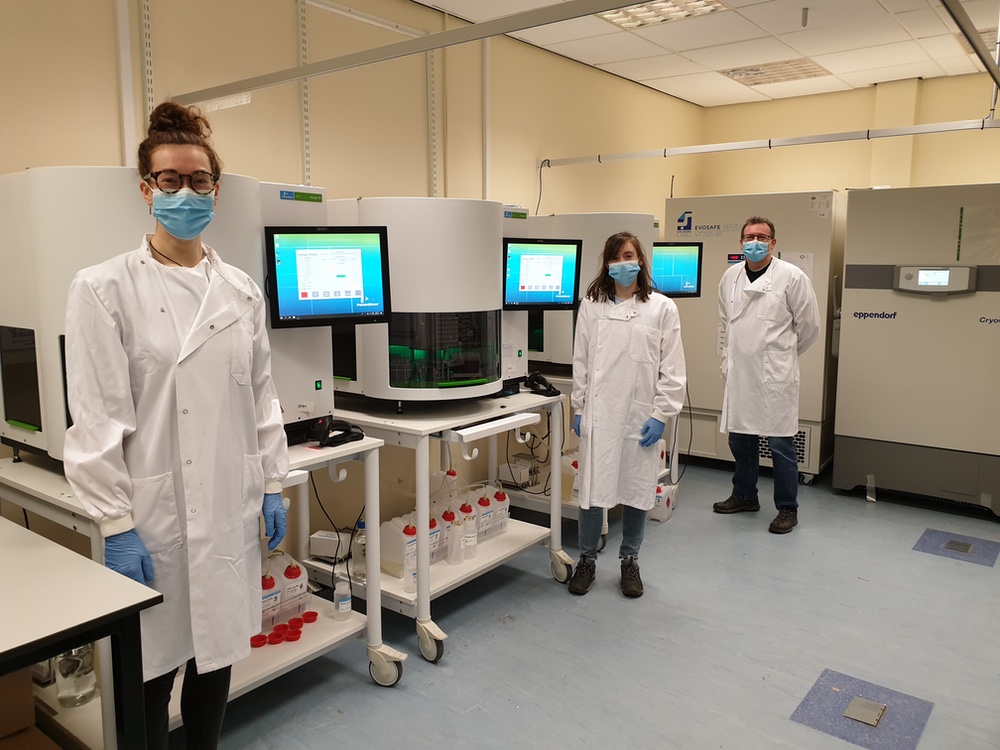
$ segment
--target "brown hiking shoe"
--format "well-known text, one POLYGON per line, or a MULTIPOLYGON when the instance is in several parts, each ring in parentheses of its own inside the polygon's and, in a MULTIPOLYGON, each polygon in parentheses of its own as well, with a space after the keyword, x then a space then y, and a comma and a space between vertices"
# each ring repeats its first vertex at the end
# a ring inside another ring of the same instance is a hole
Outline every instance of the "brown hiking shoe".
POLYGON ((622 591, 625 596, 635 598, 643 595, 643 585, 640 577, 639 566, 631 555, 621 560, 621 585, 622 591))
POLYGON ((773 533, 780 534, 789 533, 797 523, 797 510, 789 508, 780 508, 776 517, 771 523, 768 530, 773 533))
POLYGON ((740 512, 756 512, 760 510, 760 506, 757 500, 744 501, 731 496, 724 501, 713 503, 713 511, 719 513, 728 514, 740 512))
POLYGON ((596 574, 596 561, 581 557, 575 572, 569 582, 568 587, 570 593, 577 595, 583 595, 587 593, 591 584, 595 578, 596 574))

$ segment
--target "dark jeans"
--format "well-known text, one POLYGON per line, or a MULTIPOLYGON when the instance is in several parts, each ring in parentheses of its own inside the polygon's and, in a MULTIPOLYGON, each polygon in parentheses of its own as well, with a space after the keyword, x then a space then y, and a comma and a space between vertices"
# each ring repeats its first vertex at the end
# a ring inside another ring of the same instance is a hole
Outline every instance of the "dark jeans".
MULTIPOLYGON (((217 748, 228 697, 231 672, 231 666, 202 675, 198 673, 193 658, 186 665, 181 694, 181 712, 187 749, 192 750, 213 750, 217 748)), ((144 683, 147 746, 148 750, 167 750, 169 746, 169 707, 171 692, 178 669, 174 670, 144 683)))
MULTIPOLYGON (((625 505, 623 509, 622 540, 618 557, 624 559, 628 556, 638 559, 639 552, 644 536, 648 512, 625 505)), ((596 560, 603 522, 603 508, 593 507, 585 510, 580 508, 578 528, 581 556, 592 560, 596 560)))
MULTIPOLYGON (((797 509, 798 463, 793 437, 769 437, 767 439, 772 456, 774 488, 774 501, 776 508, 797 509)), ((759 473, 759 439, 757 435, 729 433, 729 446, 736 464, 733 480, 733 496, 738 499, 747 501, 758 500, 757 485, 759 473)))

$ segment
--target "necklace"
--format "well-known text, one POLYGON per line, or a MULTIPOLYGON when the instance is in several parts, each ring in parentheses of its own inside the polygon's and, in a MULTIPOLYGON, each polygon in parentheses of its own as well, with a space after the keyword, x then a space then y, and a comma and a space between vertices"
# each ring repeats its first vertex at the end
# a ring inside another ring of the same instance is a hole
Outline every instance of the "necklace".
POLYGON ((152 250, 156 253, 172 263, 177 266, 182 266, 182 265, 157 249, 150 240, 147 240, 147 243, 152 250))

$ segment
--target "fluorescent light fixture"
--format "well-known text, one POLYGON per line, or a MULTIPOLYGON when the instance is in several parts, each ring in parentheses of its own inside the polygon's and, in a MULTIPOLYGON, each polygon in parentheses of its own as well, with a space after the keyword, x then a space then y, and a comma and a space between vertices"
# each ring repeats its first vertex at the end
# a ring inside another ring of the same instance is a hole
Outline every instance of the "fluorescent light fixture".
POLYGON ((719 0, 663 0, 634 5, 624 8, 598 14, 599 17, 624 29, 634 29, 706 14, 727 9, 719 0))
POLYGON ((241 93, 214 99, 205 102, 203 107, 204 111, 209 112, 250 104, 252 99, 251 91, 241 93))
POLYGON ((803 80, 818 77, 831 75, 831 73, 811 60, 805 58, 755 65, 744 66, 718 72, 738 82, 748 86, 754 86, 764 84, 803 80))

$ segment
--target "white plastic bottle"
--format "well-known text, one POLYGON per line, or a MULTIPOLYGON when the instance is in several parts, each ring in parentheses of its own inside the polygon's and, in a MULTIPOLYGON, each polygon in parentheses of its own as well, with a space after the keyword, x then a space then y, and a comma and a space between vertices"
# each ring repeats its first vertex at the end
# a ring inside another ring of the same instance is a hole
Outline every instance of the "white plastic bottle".
POLYGON ((351 545, 351 559, 350 572, 355 581, 364 584, 366 580, 366 533, 364 520, 359 520, 355 532, 351 545))
POLYGON ((459 564, 464 560, 463 543, 463 523, 462 518, 456 515, 453 511, 449 510, 443 515, 443 519, 448 525, 447 548, 447 560, 449 564, 459 564))
POLYGON ((466 503, 461 506, 461 512, 463 515, 463 540, 462 544, 464 552, 464 557, 466 560, 475 558, 478 551, 478 538, 477 519, 476 512, 470 504, 466 503))
POLYGON ((349 618, 352 610, 352 601, 350 585, 347 581, 340 580, 336 583, 334 591, 335 612, 334 617, 335 620, 345 620, 349 618))
POLYGON ((416 548, 416 527, 412 525, 407 525, 404 529, 403 533, 410 540, 406 544, 404 552, 402 571, 402 583, 404 592, 409 593, 415 593, 417 589, 416 548))

